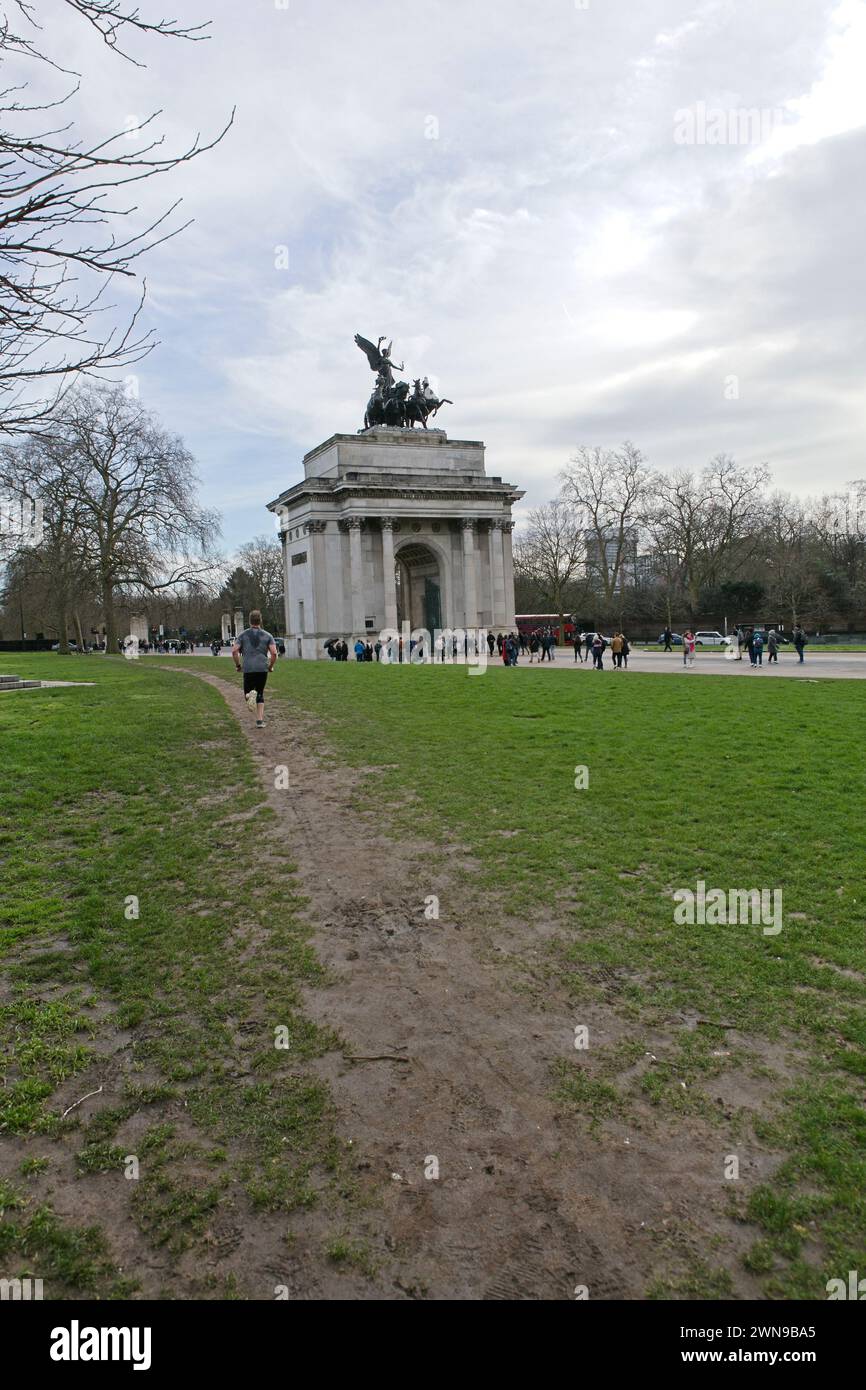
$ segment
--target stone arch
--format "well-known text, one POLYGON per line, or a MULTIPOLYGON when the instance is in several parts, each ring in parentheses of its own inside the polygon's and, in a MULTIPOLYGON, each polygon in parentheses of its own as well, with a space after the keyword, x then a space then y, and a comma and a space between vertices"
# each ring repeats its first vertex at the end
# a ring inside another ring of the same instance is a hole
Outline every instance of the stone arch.
POLYGON ((452 603, 450 558, 438 539, 427 536, 410 535, 400 538, 395 544, 394 555, 401 582, 398 591, 398 615, 401 620, 408 620, 413 627, 427 627, 424 599, 419 596, 425 587, 421 581, 429 579, 439 584, 439 627, 448 627, 452 603), (408 601, 404 587, 408 581, 409 588, 408 601))

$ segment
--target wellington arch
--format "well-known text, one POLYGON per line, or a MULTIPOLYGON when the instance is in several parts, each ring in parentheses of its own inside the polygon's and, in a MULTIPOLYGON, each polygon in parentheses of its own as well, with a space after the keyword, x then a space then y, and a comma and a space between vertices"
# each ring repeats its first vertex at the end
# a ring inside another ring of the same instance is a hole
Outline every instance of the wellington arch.
POLYGON ((485 448, 480 441, 449 440, 444 431, 377 426, 352 434, 336 434, 303 457, 304 477, 267 505, 279 518, 284 564, 285 627, 288 657, 326 659, 325 641, 339 635, 352 642, 408 623, 412 629, 487 629, 497 632, 515 628, 511 506, 524 495, 519 488, 485 472, 485 448))

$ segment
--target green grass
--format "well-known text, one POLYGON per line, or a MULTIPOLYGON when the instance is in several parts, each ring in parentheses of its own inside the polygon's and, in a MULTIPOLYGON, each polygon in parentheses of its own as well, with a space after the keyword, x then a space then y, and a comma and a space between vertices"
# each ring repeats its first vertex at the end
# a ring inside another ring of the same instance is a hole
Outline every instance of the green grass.
MULTIPOLYGON (((758 1255, 768 1294, 823 1297, 826 1279, 866 1264, 866 1116, 862 1106, 866 1056, 866 834, 862 810, 866 781, 866 687, 858 682, 761 684, 710 677, 696 684, 631 671, 626 678, 540 678, 527 668, 470 676, 463 670, 285 662, 272 677, 275 694, 323 719, 330 759, 376 769, 357 795, 357 806, 384 812, 409 831, 422 826, 441 860, 455 843, 478 864, 475 872, 454 882, 462 909, 484 912, 484 896, 514 916, 555 916, 561 929, 541 967, 527 962, 516 987, 566 990, 575 1003, 605 1000, 626 1019, 640 1054, 652 1029, 674 1032, 667 1054, 636 1068, 634 1051, 615 1065, 583 1070, 581 1054, 553 1070, 552 1093, 596 1123, 639 1098, 668 1115, 714 1113, 704 1087, 727 1070, 771 1077, 771 1098, 755 1121, 785 1157, 778 1171, 739 1214, 755 1226, 758 1255), (764 936, 759 926, 676 926, 671 893, 703 879, 709 886, 782 889, 784 925, 779 936, 764 936), (775 1055, 785 1058, 796 1076, 790 1083, 776 1073, 775 1055), (589 767, 589 788, 575 791, 574 769, 589 767), (807 1239, 819 1252, 803 1262, 807 1239), (684 1025, 698 1016, 717 1027, 684 1025)), ((734 1114, 730 1125, 749 1141, 749 1115, 734 1114)))
MULTIPOLYGON (((96 681, 92 688, 46 690, 0 696, 0 858, 5 862, 0 888, 0 1041, 5 1059, 0 1094, 0 1137, 13 1134, 33 1148, 19 1171, 37 1177, 49 1154, 55 1178, 119 1185, 128 1193, 128 1216, 155 1246, 177 1254, 200 1238, 206 1219, 216 1207, 284 1211, 332 1198, 346 1221, 342 1151, 334 1136, 334 1113, 325 1085, 303 1075, 306 1062, 336 1045, 333 1036, 303 1017, 299 991, 325 977, 311 949, 286 860, 271 874, 256 869, 272 827, 243 737, 219 695, 201 683, 148 664, 101 658, 3 655, 0 669, 34 677, 96 681), (140 1116, 149 1126, 131 1149, 140 1159, 141 1180, 127 1182, 123 1163, 131 1148, 121 1128, 140 1116), (159 1128, 172 1105, 183 1104, 195 1140, 168 1139, 159 1128), (63 1110, 102 1082, 105 1095, 63 1118, 63 1110), (290 1046, 274 1049, 275 1026, 287 1024, 290 1046), (119 1031, 130 1036, 106 1075, 119 1031)), ((64 1257, 61 1284, 82 1291, 111 1293, 109 1246, 76 1236, 81 1258, 64 1257)), ((6 1239, 41 1271, 52 1272, 49 1250, 65 1229, 59 1219, 35 1212, 6 1239)))
MULTIPOLYGON (((473 871, 454 869, 453 909, 472 913, 495 944, 501 913, 528 925, 540 920, 557 924, 548 948, 502 967, 502 984, 544 1001, 545 993, 607 1008, 623 1021, 626 1045, 551 1061, 550 1094, 596 1128, 647 1110, 670 1124, 717 1122, 709 1093, 719 1077, 764 1084, 758 1111, 736 1105, 720 1131, 747 1147, 753 1135, 782 1155, 772 1177, 731 1208, 754 1236, 744 1262, 769 1296, 823 1297, 826 1280, 866 1266, 866 951, 863 938, 866 850, 864 824, 866 687, 858 682, 679 681, 668 676, 540 677, 525 667, 470 676, 463 670, 285 662, 271 678, 274 695, 322 720, 321 758, 373 770, 354 792, 356 805, 429 840, 432 867, 470 858, 473 871), (676 926, 671 894, 700 880, 711 886, 783 889, 784 929, 768 937, 756 926, 676 926), (577 765, 589 767, 589 788, 574 789, 577 765)), ((10 865, 0 885, 6 974, 12 989, 0 1016, 10 1060, 1 1097, 7 1130, 28 1138, 39 1158, 72 1127, 85 1177, 114 1182, 128 1116, 153 1112, 131 1214, 155 1245, 178 1253, 199 1239, 210 1208, 242 1195, 252 1211, 302 1211, 325 1183, 349 1196, 327 1092, 302 1064, 334 1043, 300 1017, 299 988, 322 978, 285 883, 260 886, 236 905, 237 862, 253 862, 255 831, 267 822, 239 734, 215 693, 148 660, 134 663, 53 656, 0 658, 0 670, 100 679, 97 689, 0 696, 0 804, 7 808, 0 846, 10 865), (87 1062, 107 1028, 139 1029, 124 1099, 86 1123, 60 1119, 56 1088, 88 1090, 87 1062), (197 1136, 193 1144, 164 1129, 168 1094, 179 1088, 197 1136), (273 1049, 273 1026, 288 1023, 293 1051, 273 1049), (123 916, 128 893, 141 899, 138 921, 123 916), (263 931, 262 947, 250 956, 237 945, 263 931)), ((652 1297, 725 1297, 731 1282, 717 1255, 647 1289, 652 1297)), ((325 1251, 334 1264, 366 1265, 365 1247, 343 1233, 325 1251)), ((226 661, 205 668, 234 680, 226 661)))

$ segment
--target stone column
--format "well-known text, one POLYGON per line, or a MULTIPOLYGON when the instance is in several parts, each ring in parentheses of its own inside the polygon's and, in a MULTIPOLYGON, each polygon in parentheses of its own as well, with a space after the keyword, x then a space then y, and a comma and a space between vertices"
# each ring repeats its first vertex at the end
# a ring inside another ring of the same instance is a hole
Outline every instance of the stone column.
POLYGON ((363 586, 363 564, 361 535, 362 517, 349 517, 346 522, 350 543, 350 574, 351 596, 352 634, 355 638, 366 634, 363 586))
POLYGON ((383 565, 384 597, 384 627, 397 630, 397 609, 393 528, 394 522, 392 517, 381 517, 383 565))
POLYGON ((510 630, 516 631, 514 588, 514 575, 512 545, 512 534, 515 523, 509 519, 502 522, 502 536, 504 567, 505 593, 505 614, 507 624, 510 630))
POLYGON ((464 626, 467 630, 478 628, 477 572, 475 542, 475 519, 464 518, 461 521, 463 541, 464 626))
POLYGON ((282 549, 282 553, 284 588, 284 633, 287 637, 291 631, 290 620, 289 591, 289 574, 290 566, 288 550, 288 531, 283 518, 284 523, 280 531, 280 537, 282 549))
POLYGON ((505 584, 502 521, 499 517, 491 520, 489 535, 492 588, 492 625, 498 630, 507 627, 505 584))

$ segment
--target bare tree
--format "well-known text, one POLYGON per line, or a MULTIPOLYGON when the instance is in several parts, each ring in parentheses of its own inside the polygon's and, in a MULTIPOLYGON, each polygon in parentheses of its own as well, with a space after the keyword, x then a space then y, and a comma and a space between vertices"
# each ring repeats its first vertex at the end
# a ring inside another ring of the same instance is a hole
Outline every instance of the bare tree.
POLYGON ((716 456, 699 474, 686 471, 656 475, 643 519, 652 539, 664 573, 668 574, 672 591, 681 590, 693 617, 700 611, 702 593, 716 587, 724 579, 734 577, 759 550, 764 521, 763 490, 769 478, 766 467, 742 468, 725 455, 716 456))
POLYGON ((530 580, 541 597, 559 617, 560 641, 564 641, 564 624, 568 590, 586 568, 586 517, 563 498, 558 498, 530 511, 527 528, 517 536, 514 553, 515 571, 530 580))
POLYGON ((15 446, 6 445, 0 448, 0 487, 26 486, 37 492, 40 500, 40 521, 38 541, 21 548, 14 573, 25 576, 31 589, 42 590, 41 613, 50 617, 59 639, 61 653, 67 651, 70 619, 74 621, 79 644, 84 645, 79 612, 81 600, 92 597, 96 578, 83 521, 83 509, 74 496, 73 471, 62 458, 56 459, 44 440, 32 438, 15 446))
POLYGON ((283 556, 281 544, 276 537, 265 534, 261 534, 239 548, 238 558, 243 569, 250 578, 256 597, 257 606, 261 609, 265 626, 273 630, 273 625, 279 625, 283 602, 283 556))
POLYGON ((581 447, 562 475, 564 498, 586 517, 587 567, 594 578, 608 613, 613 611, 615 595, 625 581, 630 560, 636 558, 638 531, 650 476, 640 451, 627 440, 619 450, 581 447))
MULTIPOLYGON (((152 333, 139 331, 138 322, 144 294, 143 283, 137 309, 115 324, 104 294, 114 278, 135 279, 139 256, 181 230, 173 221, 178 202, 140 228, 125 224, 138 209, 114 198, 116 191, 166 172, 208 150, 221 139, 233 117, 215 138, 203 144, 198 133, 186 150, 174 155, 162 152, 163 138, 151 134, 160 112, 155 110, 135 127, 85 142, 76 136, 73 121, 64 122, 62 110, 80 90, 79 79, 40 49, 39 0, 13 0, 17 30, 8 16, 0 20, 0 56, 38 63, 65 79, 65 89, 53 100, 28 102, 19 83, 0 92, 0 432, 26 433, 47 417, 62 392, 78 374, 125 367, 137 361, 156 345, 152 333)), ((112 52, 135 62, 120 46, 124 38, 142 34, 194 41, 204 39, 206 25, 184 27, 172 20, 148 20, 122 0, 62 0, 70 9, 92 26, 112 52)))
POLYGON ((84 572, 92 576, 101 602, 108 652, 116 651, 117 630, 115 608, 119 596, 141 596, 211 581, 219 563, 213 548, 220 529, 217 514, 200 509, 197 499, 197 480, 192 457, 180 439, 165 432, 139 402, 128 398, 122 388, 101 386, 70 392, 30 451, 7 451, 7 467, 14 462, 20 475, 73 518, 84 572))

